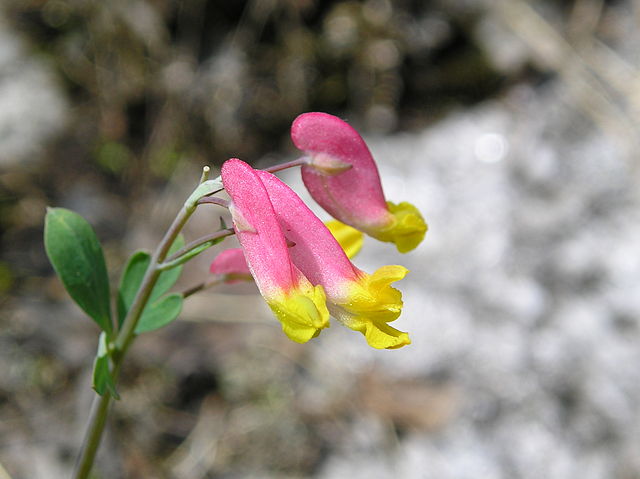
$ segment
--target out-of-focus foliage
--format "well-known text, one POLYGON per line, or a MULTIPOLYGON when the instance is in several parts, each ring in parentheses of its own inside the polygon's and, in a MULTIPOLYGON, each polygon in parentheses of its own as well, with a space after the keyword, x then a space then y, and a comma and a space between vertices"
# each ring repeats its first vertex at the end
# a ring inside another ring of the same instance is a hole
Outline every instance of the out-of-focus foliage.
POLYGON ((126 170, 130 175, 151 164, 158 175, 170 174, 178 156, 187 154, 202 160, 221 162, 232 154, 252 160, 280 146, 292 118, 303 111, 349 112, 351 118, 378 130, 389 131, 411 122, 424 121, 451 102, 482 100, 502 83, 467 36, 459 20, 450 21, 437 5, 421 2, 373 0, 368 2, 272 1, 225 2, 221 1, 146 1, 81 2, 73 0, 9 1, 5 8, 7 17, 55 67, 75 108, 74 121, 79 128, 69 130, 104 168, 117 173, 126 170))

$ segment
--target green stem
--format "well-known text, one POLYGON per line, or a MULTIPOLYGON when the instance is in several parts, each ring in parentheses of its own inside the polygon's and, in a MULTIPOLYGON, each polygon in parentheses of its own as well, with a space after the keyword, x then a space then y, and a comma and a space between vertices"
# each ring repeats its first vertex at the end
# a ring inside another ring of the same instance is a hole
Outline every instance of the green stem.
MULTIPOLYGON (((76 479, 83 479, 88 477, 92 469, 96 453, 99 446, 106 422, 112 395, 107 391, 103 396, 96 395, 93 401, 87 429, 83 443, 83 447, 77 460, 73 478, 76 479)), ((116 383, 120 370, 121 361, 113 361, 112 376, 116 383)))
POLYGON ((171 246, 178 235, 195 209, 183 207, 176 217, 163 238, 154 254, 135 298, 123 322, 115 343, 114 360, 125 354, 135 336, 135 330, 139 319, 161 272, 158 266, 166 257, 171 246))
POLYGON ((206 243, 213 241, 219 240, 222 238, 235 234, 235 230, 232 228, 226 228, 224 229, 197 239, 191 242, 166 259, 165 263, 159 265, 160 269, 163 270, 167 269, 165 265, 169 264, 178 259, 192 250, 206 243))
POLYGON ((96 395, 94 398, 85 438, 83 444, 83 448, 77 461, 73 478, 87 478, 93 466, 94 460, 104 428, 111 399, 111 395, 108 392, 101 396, 96 395))
POLYGON ((214 204, 228 209, 229 207, 229 201, 222 198, 216 197, 202 197, 198 202, 198 204, 214 204))
POLYGON ((186 298, 192 295, 209 288, 223 283, 225 280, 217 278, 210 281, 200 283, 190 288, 183 291, 182 294, 184 298, 186 298))
MULTIPOLYGON (((176 217, 164 236, 153 255, 140 287, 123 323, 114 343, 114 350, 112 356, 113 366, 112 371, 114 382, 116 381, 122 362, 127 351, 135 337, 135 330, 141 315, 161 272, 158 266, 165 259, 172 244, 179 233, 195 210, 195 204, 185 204, 176 217)), ((108 413, 111 396, 108 392, 95 398, 82 447, 76 466, 73 479, 86 479, 92 469, 96 453, 102 437, 108 413)))

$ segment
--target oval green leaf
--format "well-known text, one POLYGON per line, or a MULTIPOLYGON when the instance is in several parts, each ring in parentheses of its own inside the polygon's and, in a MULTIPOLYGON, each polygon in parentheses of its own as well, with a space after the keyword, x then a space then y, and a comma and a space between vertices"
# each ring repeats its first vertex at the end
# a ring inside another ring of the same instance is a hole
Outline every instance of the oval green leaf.
POLYGON ((112 331, 110 307, 110 295, 108 277, 102 249, 93 229, 87 221, 75 212, 62 208, 48 208, 45 220, 44 240, 46 252, 53 267, 72 299, 109 335, 112 331))
POLYGON ((138 250, 132 254, 128 261, 122 274, 119 286, 117 306, 118 310, 118 319, 119 325, 121 325, 135 298, 137 292, 141 284, 145 274, 151 261, 151 256, 147 251, 138 250))
MULTIPOLYGON (((133 253, 126 265, 121 278, 118 293, 118 320, 121 325, 135 298, 151 261, 151 256, 147 251, 140 250, 133 253)), ((181 273, 182 267, 176 267, 170 270, 163 271, 160 275, 153 289, 148 302, 152 304, 170 289, 175 284, 181 273)), ((169 255, 179 250, 184 247, 184 239, 182 235, 179 235, 172 245, 169 251, 169 255)), ((150 305, 148 304, 143 315, 145 314, 150 305)))
POLYGON ((160 328, 168 324, 177 318, 181 311, 183 302, 183 296, 178 293, 173 293, 163 297, 145 308, 136 328, 136 334, 152 331, 160 328))

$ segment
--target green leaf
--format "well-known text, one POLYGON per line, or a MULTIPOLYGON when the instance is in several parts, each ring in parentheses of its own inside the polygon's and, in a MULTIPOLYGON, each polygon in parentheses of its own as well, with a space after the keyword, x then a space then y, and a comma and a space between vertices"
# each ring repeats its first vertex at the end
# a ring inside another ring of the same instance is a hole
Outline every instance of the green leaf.
POLYGON ((78 214, 63 208, 48 208, 45 220, 44 240, 46 252, 53 267, 68 292, 73 299, 100 327, 104 331, 110 334, 112 330, 110 307, 110 295, 108 277, 102 248, 90 224, 78 214))
POLYGON ((123 272, 119 285, 117 306, 118 308, 118 320, 120 326, 132 304, 138 290, 141 284, 147 269, 151 261, 151 256, 147 251, 139 250, 132 254, 127 263, 123 272))
MULTIPOLYGON (((140 250, 133 253, 129 259, 122 275, 119 287, 118 296, 118 321, 121 326, 135 298, 151 261, 151 255, 145 251, 140 250)), ((177 267, 161 273, 148 300, 148 304, 143 313, 145 315, 150 303, 154 302, 170 289, 174 285, 181 273, 182 268, 177 267)), ((174 242, 171 247, 168 254, 172 254, 180 249, 184 246, 184 238, 180 234, 174 242)))
POLYGON ((115 386, 115 382, 112 376, 110 368, 110 359, 108 351, 106 334, 103 331, 100 335, 99 340, 98 351, 94 362, 93 377, 93 389, 101 396, 108 392, 113 397, 116 399, 120 398, 115 386))
POLYGON ((135 330, 136 334, 151 331, 162 327, 168 324, 177 318, 181 311, 183 302, 183 296, 178 293, 173 293, 163 297, 157 301, 148 305, 145 309, 135 330))

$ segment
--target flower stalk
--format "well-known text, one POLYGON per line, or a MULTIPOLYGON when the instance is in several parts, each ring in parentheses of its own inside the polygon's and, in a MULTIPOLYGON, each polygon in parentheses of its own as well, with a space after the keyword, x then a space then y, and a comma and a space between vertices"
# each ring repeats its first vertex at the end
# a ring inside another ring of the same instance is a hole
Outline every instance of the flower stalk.
MULTIPOLYGON (((208 168, 203 171, 200 184, 185 203, 166 232, 153 255, 134 300, 125 318, 113 344, 111 375, 116 383, 124 357, 135 338, 136 327, 153 289, 162 271, 161 265, 166 258, 171 246, 197 207, 197 202, 200 198, 195 197, 198 190, 206 192, 202 187, 212 180, 206 180, 208 173, 208 168)), ((81 450, 76 463, 73 479, 86 479, 90 474, 105 426, 112 395, 107 391, 104 395, 95 397, 81 450)), ((212 239, 208 238, 195 245, 189 244, 186 252, 212 239)), ((222 237, 232 234, 226 230, 210 236, 222 237)))
POLYGON ((109 282, 101 247, 89 223, 73 212, 59 208, 49 211, 45 228, 45 247, 55 269, 74 300, 102 329, 98 351, 94 364, 93 384, 96 393, 72 479, 87 479, 90 475, 106 424, 112 398, 118 399, 116 385, 125 356, 138 334, 162 327, 178 317, 185 298, 214 285, 253 281, 288 337, 295 342, 304 343, 316 337, 328 326, 331 315, 345 326, 362 334, 370 346, 379 349, 395 349, 410 344, 409 334, 389 326, 400 316, 403 304, 401 292, 390 285, 404 278, 409 270, 399 265, 382 266, 370 274, 356 267, 350 260, 362 247, 362 232, 384 242, 394 243, 399 252, 409 252, 423 240, 427 227, 419 211, 408 202, 392 203, 386 200, 376 164, 365 142, 353 128, 341 119, 324 113, 305 113, 294 121, 291 132, 293 142, 304 156, 260 171, 235 157, 223 163, 220 177, 210 179, 210 167, 204 167, 198 184, 186 200, 153 253, 138 251, 132 254, 124 270, 118 291, 117 322, 113 320, 109 282), (224 250, 211 262, 209 278, 182 292, 168 292, 180 274, 179 266, 234 233, 241 247, 224 250), (229 228, 221 217, 219 230, 185 244, 178 236, 198 206, 211 204, 227 208, 234 225, 229 228), (324 224, 289 186, 271 173, 300 166, 302 180, 315 201, 337 220, 324 224), (214 196, 225 189, 231 200, 214 196), (113 323, 120 325, 114 332, 113 323))
POLYGON ((264 169, 266 171, 272 173, 278 172, 286 169, 299 166, 303 166, 309 162, 309 159, 306 155, 291 161, 275 165, 264 169))

